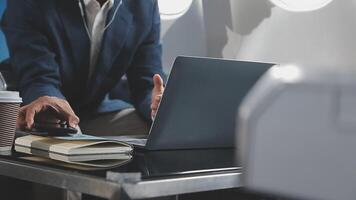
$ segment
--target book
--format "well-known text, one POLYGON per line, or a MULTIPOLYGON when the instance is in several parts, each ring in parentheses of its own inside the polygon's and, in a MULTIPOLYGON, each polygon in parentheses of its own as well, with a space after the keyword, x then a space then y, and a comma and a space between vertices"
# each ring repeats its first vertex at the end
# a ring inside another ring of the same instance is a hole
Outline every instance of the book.
POLYGON ((131 161, 132 160, 104 160, 99 162, 99 164, 95 163, 94 165, 90 163, 89 165, 81 163, 80 164, 76 163, 72 163, 64 162, 59 161, 48 158, 33 155, 29 156, 23 156, 18 158, 21 159, 37 163, 41 163, 43 164, 56 166, 68 168, 76 170, 91 171, 103 170, 110 169, 112 168, 121 166, 131 161))
POLYGON ((79 140, 77 135, 74 139, 66 138, 47 137, 32 135, 29 135, 20 137, 15 140, 15 151, 19 152, 43 157, 68 163, 99 167, 108 167, 107 163, 116 160, 127 160, 132 158, 131 153, 133 149, 131 146, 123 142, 94 137, 82 136, 79 140), (87 140, 84 138, 90 138, 87 140))

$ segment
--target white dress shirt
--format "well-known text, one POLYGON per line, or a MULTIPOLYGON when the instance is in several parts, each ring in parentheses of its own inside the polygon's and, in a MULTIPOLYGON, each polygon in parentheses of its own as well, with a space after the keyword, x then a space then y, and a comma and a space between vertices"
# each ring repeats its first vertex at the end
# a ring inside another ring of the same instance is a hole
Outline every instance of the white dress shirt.
POLYGON ((89 81, 91 79, 97 63, 101 48, 103 37, 105 30, 107 16, 110 10, 113 6, 114 4, 114 0, 108 0, 101 6, 99 2, 96 0, 84 0, 86 15, 87 13, 87 25, 91 40, 90 55, 89 77, 89 81))

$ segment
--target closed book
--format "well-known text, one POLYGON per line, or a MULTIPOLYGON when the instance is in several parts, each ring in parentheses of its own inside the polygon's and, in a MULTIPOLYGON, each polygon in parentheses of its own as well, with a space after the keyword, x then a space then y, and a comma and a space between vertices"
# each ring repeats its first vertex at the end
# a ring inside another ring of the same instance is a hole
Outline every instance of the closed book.
POLYGON ((130 152, 134 149, 129 145, 120 141, 106 140, 104 138, 100 139, 92 140, 81 140, 75 139, 71 140, 67 138, 65 139, 61 139, 53 137, 47 137, 32 135, 28 135, 26 136, 20 137, 15 140, 15 150, 24 153, 44 157, 69 163, 72 163, 90 166, 96 166, 109 161, 118 160, 126 160, 131 158, 130 152))
MULTIPOLYGON (((70 156, 66 155, 47 152, 42 150, 34 149, 29 148, 15 145, 15 151, 22 153, 28 154, 46 159, 56 160, 52 162, 49 160, 41 160, 42 162, 45 161, 46 163, 73 168, 84 170, 88 170, 86 169, 92 170, 98 168, 110 168, 119 166, 128 162, 132 157, 131 155, 127 154, 106 154, 98 156, 98 155, 79 155, 70 156), (67 165, 60 163, 55 163, 55 161, 60 161, 66 163, 83 166, 81 169, 72 165, 67 165), (86 166, 88 168, 82 168, 86 166)), ((39 158, 35 159, 39 161, 39 158)), ((29 157, 24 157, 27 158, 29 157)))

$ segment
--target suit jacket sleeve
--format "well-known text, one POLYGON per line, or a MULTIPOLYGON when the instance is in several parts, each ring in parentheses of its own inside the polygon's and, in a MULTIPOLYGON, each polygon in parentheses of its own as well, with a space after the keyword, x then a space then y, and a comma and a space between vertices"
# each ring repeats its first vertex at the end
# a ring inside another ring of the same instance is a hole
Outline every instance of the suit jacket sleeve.
POLYGON ((42 96, 52 96, 65 99, 60 90, 60 80, 59 67, 56 61, 55 55, 51 49, 50 41, 45 34, 45 29, 40 9, 32 0, 9 0, 6 13, 2 22, 2 27, 4 31, 7 41, 9 47, 11 64, 16 75, 20 92, 25 104, 27 104, 42 96))
POLYGON ((154 1, 153 13, 152 22, 152 27, 150 32, 143 43, 141 45, 135 55, 134 60, 132 65, 129 69, 127 73, 128 80, 131 94, 131 99, 135 107, 140 114, 149 122, 151 119, 151 111, 150 107, 151 103, 151 98, 153 86, 153 79, 154 74, 160 74, 165 80, 165 76, 162 69, 162 60, 161 62, 162 50, 160 40, 160 18, 158 6, 156 1, 154 1))

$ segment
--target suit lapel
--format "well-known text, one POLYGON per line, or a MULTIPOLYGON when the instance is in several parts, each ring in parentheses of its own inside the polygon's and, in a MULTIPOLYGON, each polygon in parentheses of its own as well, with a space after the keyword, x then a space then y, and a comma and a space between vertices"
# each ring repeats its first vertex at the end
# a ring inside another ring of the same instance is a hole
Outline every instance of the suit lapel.
POLYGON ((76 63, 76 67, 81 68, 79 67, 89 68, 90 44, 90 40, 87 34, 81 14, 81 12, 77 0, 57 0, 58 6, 59 14, 62 20, 65 30, 67 36, 71 47, 68 51, 72 51, 74 59, 76 63))
POLYGON ((124 0, 123 3, 120 7, 116 15, 114 15, 115 10, 119 4, 120 0, 116 0, 113 7, 108 14, 107 21, 107 25, 115 16, 115 18, 113 22, 104 33, 101 50, 95 70, 94 75, 105 74, 109 71, 115 58, 117 57, 125 43, 129 28, 132 22, 132 13, 128 9, 124 0))
POLYGON ((114 16, 115 18, 112 24, 108 28, 105 32, 103 38, 101 47, 101 51, 96 65, 94 71, 93 75, 92 80, 89 85, 91 95, 96 95, 102 91, 102 87, 106 87, 105 81, 115 59, 117 57, 125 43, 129 28, 132 22, 132 13, 128 10, 127 6, 124 1, 117 13, 115 17, 114 15, 115 9, 116 9, 120 0, 115 0, 115 4, 108 14, 107 19, 107 24, 114 16))
MULTIPOLYGON (((102 82, 111 68, 115 58, 117 57, 126 41, 127 35, 132 22, 132 14, 127 7, 124 0, 118 11, 113 22, 104 33, 100 54, 93 75, 92 79, 87 87, 88 91, 86 98, 89 99, 97 94, 102 82)), ((83 74, 83 76, 87 76, 89 67, 90 58, 90 40, 86 31, 77 0, 57 0, 59 12, 67 35, 71 46, 76 66, 86 70, 83 74)), ((107 23, 114 17, 115 10, 121 0, 115 0, 115 4, 108 14, 107 23)))

